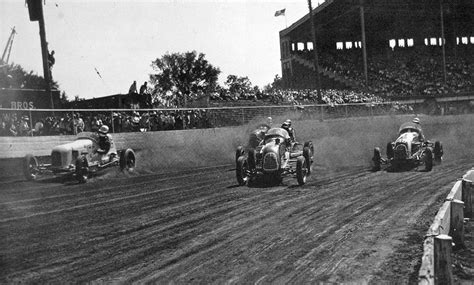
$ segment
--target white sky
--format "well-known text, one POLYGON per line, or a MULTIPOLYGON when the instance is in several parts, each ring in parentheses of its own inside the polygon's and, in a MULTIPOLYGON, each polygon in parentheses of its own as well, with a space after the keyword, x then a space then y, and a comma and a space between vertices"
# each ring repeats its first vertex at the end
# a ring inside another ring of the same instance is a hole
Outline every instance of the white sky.
MULTIPOLYGON (((261 87, 272 82, 276 73, 281 75, 279 41, 279 31, 285 28, 285 16, 274 17, 275 11, 286 8, 286 20, 288 27, 308 12, 307 0, 248 0, 218 1, 162 0, 158 1, 106 0, 95 1, 89 0, 47 0, 44 8, 47 40, 50 50, 55 50, 56 63, 53 68, 53 77, 72 100, 77 95, 82 98, 98 97, 120 93, 126 93, 133 80, 137 80, 138 87, 150 78, 152 60, 160 57, 167 52, 182 52, 195 50, 204 53, 211 64, 221 69, 220 83, 230 74, 249 77, 253 84, 261 87), (94 67, 100 72, 102 79, 96 74, 94 67)), ((14 40, 10 61, 20 65, 28 71, 32 70, 42 76, 42 64, 38 22, 30 22, 27 8, 22 0, 0 0, 0 51, 3 52, 12 27, 16 26, 17 34, 14 40)), ((313 0, 313 7, 317 6, 319 0, 313 0)))

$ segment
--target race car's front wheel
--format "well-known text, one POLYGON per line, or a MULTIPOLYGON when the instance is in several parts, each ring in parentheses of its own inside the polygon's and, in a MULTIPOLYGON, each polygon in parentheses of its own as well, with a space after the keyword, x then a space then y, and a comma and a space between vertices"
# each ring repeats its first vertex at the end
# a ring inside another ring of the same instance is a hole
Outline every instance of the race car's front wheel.
POLYGON ((242 186, 246 184, 247 183, 249 179, 248 168, 248 164, 247 160, 244 156, 240 156, 237 160, 236 167, 236 176, 238 184, 242 186))
POLYGON ((121 153, 120 160, 120 168, 123 172, 123 170, 133 171, 135 167, 136 163, 136 157, 134 151, 131 149, 127 149, 121 153))
POLYGON ((305 162, 307 170, 307 175, 309 175, 311 174, 312 156, 312 152, 310 148, 308 147, 304 147, 303 150, 303 157, 305 158, 305 162))
POLYGON ((436 141, 434 147, 433 151, 434 155, 434 159, 436 163, 441 163, 443 154, 444 153, 442 143, 440 141, 436 141))
POLYGON ((299 185, 303 185, 306 183, 306 179, 308 174, 308 169, 307 169, 305 160, 306 160, 304 156, 300 156, 297 158, 296 165, 296 171, 297 181, 299 185))
POLYGON ((235 162, 237 163, 238 158, 244 154, 244 150, 243 146, 238 146, 235 153, 235 162))
POLYGON ((381 153, 380 148, 376 147, 375 149, 374 147, 374 152, 372 160, 373 162, 373 171, 377 171, 381 170, 381 153))
POLYGON ((36 158, 32 155, 28 154, 27 156, 26 154, 24 161, 24 165, 23 169, 25 177, 28 180, 35 180, 37 177, 39 173, 38 166, 38 162, 36 158))
POLYGON ((423 154, 423 161, 425 165, 425 171, 431 171, 433 166, 433 154, 431 148, 426 148, 423 154))
POLYGON ((87 160, 85 156, 81 156, 76 159, 75 166, 75 176, 76 180, 80 183, 84 183, 87 181, 88 177, 88 164, 87 160))

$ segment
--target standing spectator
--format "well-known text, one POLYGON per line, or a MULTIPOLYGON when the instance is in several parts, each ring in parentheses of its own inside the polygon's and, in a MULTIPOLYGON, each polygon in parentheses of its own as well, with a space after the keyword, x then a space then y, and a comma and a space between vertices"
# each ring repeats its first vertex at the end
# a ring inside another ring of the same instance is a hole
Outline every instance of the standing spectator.
POLYGON ((28 116, 23 116, 20 121, 18 128, 18 135, 23 136, 25 136, 29 134, 30 130, 29 124, 29 120, 28 116))
POLYGON ((83 132, 85 128, 85 124, 82 118, 78 113, 77 115, 77 133, 79 133, 83 132))
POLYGON ((93 132, 97 132, 99 129, 101 125, 101 123, 99 119, 98 120, 97 116, 93 116, 92 120, 91 121, 91 131, 93 132))
POLYGON ((147 92, 147 83, 146 81, 142 84, 144 85, 141 85, 139 92, 140 95, 145 95, 147 92))
POLYGON ((128 94, 131 95, 135 93, 136 95, 137 91, 137 85, 136 81, 133 81, 132 85, 130 86, 128 94))
POLYGON ((37 122, 36 123, 34 129, 32 129, 32 135, 35 136, 39 136, 43 135, 44 126, 43 119, 41 119, 37 122))

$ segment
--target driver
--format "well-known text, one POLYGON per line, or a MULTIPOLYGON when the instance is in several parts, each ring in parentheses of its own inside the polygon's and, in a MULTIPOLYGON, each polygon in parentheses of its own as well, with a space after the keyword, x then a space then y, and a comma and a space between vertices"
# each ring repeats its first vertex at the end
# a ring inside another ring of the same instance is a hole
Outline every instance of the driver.
POLYGON ((99 155, 104 155, 110 151, 112 138, 111 137, 108 133, 110 128, 106 125, 102 125, 97 132, 98 136, 98 144, 99 148, 97 149, 97 153, 101 154, 99 155))
POLYGON ((288 133, 290 138, 290 142, 293 143, 295 142, 295 132, 293 128, 291 126, 291 121, 292 120, 288 119, 282 124, 281 128, 285 129, 288 133))
POLYGON ((419 140, 423 142, 425 140, 421 126, 420 121, 421 120, 417 117, 415 117, 412 121, 415 125, 416 129, 419 134, 419 140))

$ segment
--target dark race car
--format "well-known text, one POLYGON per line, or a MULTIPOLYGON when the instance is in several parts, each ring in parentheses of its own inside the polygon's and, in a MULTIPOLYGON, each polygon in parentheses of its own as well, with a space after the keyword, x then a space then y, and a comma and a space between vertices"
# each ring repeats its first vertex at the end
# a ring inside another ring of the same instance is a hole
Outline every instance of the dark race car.
POLYGON ((299 185, 305 184, 307 176, 311 173, 311 167, 313 160, 313 146, 311 142, 307 142, 303 145, 296 143, 291 143, 288 132, 281 128, 270 128, 265 134, 263 139, 255 148, 249 147, 246 153, 240 146, 235 154, 239 154, 236 160, 236 177, 239 185, 243 185, 260 177, 267 178, 274 182, 281 183, 284 176, 293 175, 297 180, 299 185))
POLYGON ((440 141, 430 142, 432 141, 425 141, 423 134, 419 126, 410 122, 408 123, 404 123, 400 128, 398 138, 393 142, 388 142, 386 150, 386 158, 382 157, 380 148, 376 147, 372 158, 373 164, 373 170, 377 171, 381 170, 383 166, 387 166, 387 170, 413 169, 423 165, 425 171, 431 171, 434 163, 441 163, 443 154, 443 148, 440 141))

